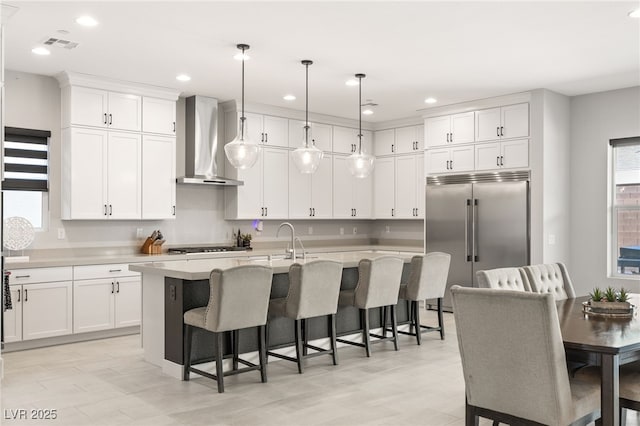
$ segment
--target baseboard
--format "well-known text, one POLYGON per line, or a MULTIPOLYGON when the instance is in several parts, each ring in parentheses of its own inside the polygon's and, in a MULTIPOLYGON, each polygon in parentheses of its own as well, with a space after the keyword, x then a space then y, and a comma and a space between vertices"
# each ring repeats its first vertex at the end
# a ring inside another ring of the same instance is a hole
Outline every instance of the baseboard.
POLYGON ((3 352, 12 352, 64 344, 75 343, 85 341, 136 334, 140 334, 140 326, 132 326, 120 328, 93 332, 72 334, 61 336, 30 340, 17 342, 5 343, 3 352))

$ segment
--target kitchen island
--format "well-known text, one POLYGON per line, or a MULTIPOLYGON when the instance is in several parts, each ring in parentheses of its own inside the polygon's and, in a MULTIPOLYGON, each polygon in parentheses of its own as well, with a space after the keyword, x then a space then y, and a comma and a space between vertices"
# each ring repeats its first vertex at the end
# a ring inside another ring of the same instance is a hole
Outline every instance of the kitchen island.
MULTIPOLYGON (((185 260, 129 265, 130 270, 142 273, 142 342, 145 360, 162 367, 164 373, 176 378, 182 378, 183 354, 183 313, 189 309, 207 305, 209 297, 209 274, 214 268, 225 269, 246 264, 261 264, 271 266, 274 272, 271 293, 271 298, 285 297, 288 290, 288 269, 293 262, 289 259, 276 259, 266 256, 236 258, 206 259, 185 260)), ((416 254, 380 251, 356 251, 348 252, 315 254, 296 262, 312 261, 318 259, 329 259, 343 262, 343 271, 341 289, 350 289, 356 286, 358 278, 358 263, 361 259, 392 255, 400 257, 404 260, 403 283, 407 281, 411 257, 416 254)), ((293 321, 280 318, 270 322, 269 337, 270 345, 278 347, 285 353, 293 350, 293 321)), ((358 309, 351 307, 339 308, 337 315, 337 333, 345 338, 358 341, 360 326, 358 309)), ((215 349, 213 339, 199 329, 194 335, 193 352, 194 359, 203 360, 212 359, 215 349)), ((308 320, 309 340, 322 347, 327 339, 326 326, 322 317, 308 320)), ((252 356, 257 350, 254 328, 240 331, 240 352, 252 356)), ((371 328, 380 327, 379 310, 371 310, 371 328)), ((398 306, 398 318, 400 323, 407 320, 406 306, 401 302, 398 306)), ((230 349, 225 346, 225 354, 230 349)))

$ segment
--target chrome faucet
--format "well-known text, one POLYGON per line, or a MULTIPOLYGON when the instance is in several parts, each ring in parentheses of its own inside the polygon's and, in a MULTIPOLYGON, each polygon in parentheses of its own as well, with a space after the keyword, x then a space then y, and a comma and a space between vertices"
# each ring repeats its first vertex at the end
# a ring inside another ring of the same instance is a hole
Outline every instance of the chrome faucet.
MULTIPOLYGON (((300 239, 295 236, 295 231, 294 226, 288 222, 284 222, 280 224, 276 233, 276 238, 278 238, 280 229, 285 226, 290 228, 291 232, 291 236, 290 249, 288 250, 288 254, 287 258, 294 260, 297 258, 296 253, 295 244, 296 238, 300 243, 302 247, 300 239)), ((303 252, 304 254, 304 247, 303 252)))

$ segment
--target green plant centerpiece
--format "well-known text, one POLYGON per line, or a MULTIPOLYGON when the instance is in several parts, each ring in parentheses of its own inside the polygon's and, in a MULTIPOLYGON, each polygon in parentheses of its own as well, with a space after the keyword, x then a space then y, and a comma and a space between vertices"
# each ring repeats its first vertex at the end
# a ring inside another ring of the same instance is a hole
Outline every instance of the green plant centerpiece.
POLYGON ((629 302, 629 294, 627 290, 623 288, 618 291, 609 285, 604 291, 597 287, 589 294, 590 297, 589 304, 593 312, 627 313, 631 310, 631 305, 629 302))
POLYGON ((248 248, 250 248, 251 245, 252 235, 247 233, 248 234, 242 234, 241 237, 243 243, 243 247, 248 248))

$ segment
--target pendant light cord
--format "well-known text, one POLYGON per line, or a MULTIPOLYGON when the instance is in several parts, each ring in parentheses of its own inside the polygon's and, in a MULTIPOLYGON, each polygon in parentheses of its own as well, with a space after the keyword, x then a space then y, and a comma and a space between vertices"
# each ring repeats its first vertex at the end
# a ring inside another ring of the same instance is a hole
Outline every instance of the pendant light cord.
POLYGON ((362 87, 362 75, 358 75, 359 82, 358 87, 359 85, 359 132, 358 136, 359 140, 359 154, 362 154, 362 117, 362 104, 361 100, 362 96, 361 97, 362 87))
POLYGON ((241 93, 241 103, 242 103, 241 107, 242 111, 241 114, 242 114, 240 119, 241 121, 241 140, 244 141, 244 124, 246 117, 245 118, 244 107, 244 103, 245 99, 244 90, 245 68, 245 58, 244 51, 245 53, 245 48, 244 46, 241 48, 242 52, 242 79, 241 88, 242 86, 241 93))
POLYGON ((304 125, 305 133, 305 148, 309 148, 308 134, 310 126, 309 125, 309 120, 308 115, 309 111, 308 102, 308 76, 309 66, 312 62, 308 60, 301 61, 305 66, 306 70, 305 87, 305 127, 304 125))

